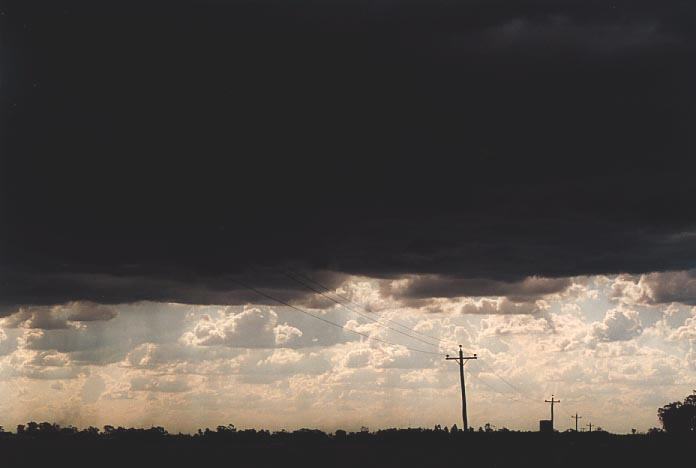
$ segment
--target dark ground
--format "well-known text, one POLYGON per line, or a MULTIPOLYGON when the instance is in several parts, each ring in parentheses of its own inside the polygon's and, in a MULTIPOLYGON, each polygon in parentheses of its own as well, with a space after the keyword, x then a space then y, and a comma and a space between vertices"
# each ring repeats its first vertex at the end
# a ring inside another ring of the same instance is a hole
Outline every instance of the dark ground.
POLYGON ((273 467, 281 466, 398 467, 478 466, 485 467, 641 467, 691 466, 696 438, 670 436, 666 434, 636 435, 614 435, 606 433, 562 433, 550 434, 507 432, 452 434, 429 431, 381 431, 374 434, 358 433, 335 437, 312 431, 268 434, 264 432, 201 436, 167 436, 146 433, 106 437, 102 435, 90 436, 19 437, 6 434, 0 442, 0 452, 4 466, 134 467, 203 466, 250 466, 273 467))

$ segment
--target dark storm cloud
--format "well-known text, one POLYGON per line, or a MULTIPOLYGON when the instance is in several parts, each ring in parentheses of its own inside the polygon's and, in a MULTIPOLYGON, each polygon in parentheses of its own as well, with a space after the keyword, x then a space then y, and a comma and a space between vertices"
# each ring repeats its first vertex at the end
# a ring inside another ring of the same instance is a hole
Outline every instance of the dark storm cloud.
POLYGON ((401 289, 391 291, 396 297, 406 299, 447 298, 474 296, 506 296, 517 302, 532 302, 546 295, 561 293, 573 284, 569 278, 541 278, 531 277, 515 282, 508 282, 482 279, 460 278, 432 276, 424 276, 410 279, 401 289))
POLYGON ((50 304, 76 300, 111 303, 141 300, 238 303, 260 299, 226 280, 240 276, 289 299, 300 299, 306 290, 292 282, 249 273, 254 268, 275 271, 286 267, 387 277, 428 273, 454 284, 474 278, 513 283, 533 275, 556 279, 579 274, 681 270, 696 267, 693 158, 696 117, 694 7, 690 1, 420 1, 250 2, 4 2, 2 9, 2 143, 0 161, 0 302, 6 311, 20 304, 50 304))
MULTIPOLYGON (((16 304, 33 304, 38 305, 61 304, 77 298, 82 301, 90 301, 105 304, 114 304, 146 300, 165 302, 203 304, 224 304, 237 305, 249 303, 279 305, 275 301, 246 287, 262 286, 264 293, 284 302, 298 302, 307 307, 328 306, 325 302, 308 301, 307 295, 314 292, 282 274, 283 270, 269 271, 249 269, 246 274, 210 276, 178 275, 174 272, 155 272, 147 274, 119 271, 119 274, 92 273, 50 272, 28 273, 19 271, 5 272, 4 295, 0 300, 6 306, 0 309, 0 317, 14 313, 16 304)), ((313 272, 313 278, 325 286, 335 288, 343 282, 345 275, 328 272, 313 272)), ((77 311, 71 320, 85 321, 90 318, 82 318, 81 311, 77 311)), ((114 271, 119 270, 119 266, 115 266, 114 271)))

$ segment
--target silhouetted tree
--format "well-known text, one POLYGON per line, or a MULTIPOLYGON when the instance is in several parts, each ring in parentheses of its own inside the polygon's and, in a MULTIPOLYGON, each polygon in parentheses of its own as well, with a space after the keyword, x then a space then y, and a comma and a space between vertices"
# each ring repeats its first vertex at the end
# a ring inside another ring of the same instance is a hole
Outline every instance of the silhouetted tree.
POLYGON ((696 392, 694 394, 687 396, 683 402, 676 402, 670 403, 658 409, 658 416, 662 424, 665 431, 669 433, 687 433, 696 431, 696 392))
POLYGON ((236 428, 233 424, 229 424, 225 426, 221 425, 217 426, 216 431, 219 433, 225 433, 227 434, 236 433, 236 428))

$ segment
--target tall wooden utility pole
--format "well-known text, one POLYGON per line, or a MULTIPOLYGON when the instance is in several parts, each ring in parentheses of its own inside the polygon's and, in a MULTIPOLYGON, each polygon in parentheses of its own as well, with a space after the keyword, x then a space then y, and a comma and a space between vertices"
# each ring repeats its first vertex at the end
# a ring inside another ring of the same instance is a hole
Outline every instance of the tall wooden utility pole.
POLYGON ((451 357, 448 355, 446 355, 446 360, 454 360, 458 362, 460 370, 460 379, 462 399, 462 410, 463 430, 468 431, 467 406, 466 405, 465 381, 464 374, 464 366, 467 360, 477 359, 477 355, 469 356, 465 357, 463 354, 462 345, 459 345, 459 353, 458 357, 451 357))
POLYGON ((592 428, 593 426, 591 422, 589 424, 588 422, 589 432, 592 432, 592 428))
POLYGON ((575 415, 576 416, 571 416, 571 419, 575 419, 575 429, 576 433, 579 432, 578 429, 578 420, 583 418, 580 415, 579 417, 577 411, 575 415))
POLYGON ((553 432, 554 424, 554 404, 556 403, 560 403, 560 400, 556 400, 555 401, 554 396, 553 394, 551 400, 546 400, 544 401, 551 404, 551 428, 553 432))

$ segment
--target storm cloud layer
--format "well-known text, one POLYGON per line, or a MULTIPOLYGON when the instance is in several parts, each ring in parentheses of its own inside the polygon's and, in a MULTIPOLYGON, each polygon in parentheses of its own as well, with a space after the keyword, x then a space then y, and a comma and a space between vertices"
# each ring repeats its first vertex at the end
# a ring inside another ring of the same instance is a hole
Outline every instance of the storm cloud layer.
MULTIPOLYGON (((177 1, 171 2, 3 2, 1 21, 0 276, 0 316, 25 305, 47 306, 78 301, 111 304, 144 300, 206 304, 240 304, 265 301, 234 282, 239 279, 267 288, 284 300, 302 300, 310 291, 281 274, 289 268, 305 271, 334 288, 349 274, 387 279, 416 278, 402 293, 405 299, 500 295, 519 299, 562 291, 569 276, 680 271, 671 280, 690 283, 696 262, 696 189, 693 158, 696 117, 695 8, 690 2, 552 0, 316 2, 177 1)), ((668 288, 655 289, 661 295, 693 304, 693 296, 668 288)))

